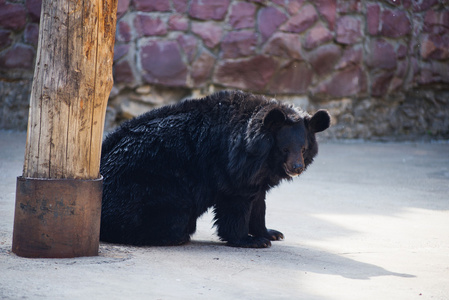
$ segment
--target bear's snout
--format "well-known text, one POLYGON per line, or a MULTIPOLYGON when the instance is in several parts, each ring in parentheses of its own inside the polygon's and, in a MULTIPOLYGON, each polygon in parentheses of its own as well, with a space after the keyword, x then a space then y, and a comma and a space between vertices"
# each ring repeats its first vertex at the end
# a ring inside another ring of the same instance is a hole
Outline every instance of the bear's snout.
POLYGON ((284 163, 283 165, 285 173, 289 176, 291 177, 295 177, 301 174, 304 170, 304 164, 300 163, 296 163, 292 165, 289 167, 287 163, 284 163))
POLYGON ((304 168, 304 164, 302 163, 297 163, 292 166, 295 173, 300 174, 302 171, 303 173, 304 168))

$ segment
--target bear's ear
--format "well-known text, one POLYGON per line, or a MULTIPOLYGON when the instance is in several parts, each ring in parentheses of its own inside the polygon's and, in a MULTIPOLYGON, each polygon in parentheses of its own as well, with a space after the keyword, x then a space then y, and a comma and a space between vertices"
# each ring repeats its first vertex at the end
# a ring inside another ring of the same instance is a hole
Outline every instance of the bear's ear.
POLYGON ((286 120, 286 116, 284 112, 277 108, 272 109, 266 113, 263 119, 263 126, 268 129, 277 129, 281 127, 285 122, 286 120))
POLYGON ((309 129, 314 133, 323 131, 329 127, 330 125, 330 117, 329 113, 325 110, 318 110, 312 117, 309 122, 309 129))

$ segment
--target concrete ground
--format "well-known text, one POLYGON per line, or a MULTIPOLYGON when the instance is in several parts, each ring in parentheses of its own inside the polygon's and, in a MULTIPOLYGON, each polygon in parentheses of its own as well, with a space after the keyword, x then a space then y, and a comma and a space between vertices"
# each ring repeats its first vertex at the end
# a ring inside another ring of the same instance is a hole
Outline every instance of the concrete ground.
POLYGON ((133 247, 101 243, 99 257, 67 259, 29 259, 18 257, 11 253, 16 176, 21 175, 26 134, 0 131, 0 299, 261 299, 442 299, 449 300, 449 143, 377 143, 341 142, 323 143, 315 162, 306 173, 290 183, 285 183, 268 194, 267 223, 269 227, 282 231, 286 238, 267 249, 244 249, 225 247, 217 238, 211 226, 212 214, 207 214, 199 220, 198 229, 190 244, 177 247, 133 247))

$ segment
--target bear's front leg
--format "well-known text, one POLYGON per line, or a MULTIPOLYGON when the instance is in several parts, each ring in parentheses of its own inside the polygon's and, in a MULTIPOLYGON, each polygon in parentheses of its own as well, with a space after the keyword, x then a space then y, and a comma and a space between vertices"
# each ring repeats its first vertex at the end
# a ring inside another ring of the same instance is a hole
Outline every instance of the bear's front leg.
POLYGON ((215 224, 217 228, 218 235, 220 239, 227 242, 227 245, 235 247, 256 248, 266 248, 271 246, 271 243, 267 237, 261 236, 253 236, 249 234, 249 224, 251 213, 252 201, 243 197, 222 197, 216 204, 214 208, 215 216, 215 224))
POLYGON ((274 230, 266 228, 265 221, 266 206, 265 201, 265 193, 261 193, 253 202, 251 212, 249 226, 249 233, 254 236, 259 237, 263 237, 268 239, 272 241, 280 240, 284 240, 284 236, 281 232, 274 230))

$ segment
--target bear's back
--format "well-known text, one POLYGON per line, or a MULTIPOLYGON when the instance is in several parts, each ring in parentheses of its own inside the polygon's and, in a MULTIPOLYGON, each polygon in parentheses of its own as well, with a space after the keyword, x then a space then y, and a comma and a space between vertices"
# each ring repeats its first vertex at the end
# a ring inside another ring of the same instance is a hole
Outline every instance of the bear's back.
MULTIPOLYGON (((170 126, 176 131, 181 126, 190 126, 191 130, 196 130, 203 126, 216 127, 223 130, 238 130, 237 126, 243 126, 257 109, 269 103, 263 96, 258 96, 240 91, 221 91, 200 99, 191 99, 185 100, 179 103, 152 110, 137 117, 125 122, 118 128, 107 136, 103 143, 102 150, 102 157, 113 149, 115 145, 119 144, 122 139, 130 134, 136 135, 137 133, 154 135, 158 133, 153 128, 165 129, 170 126), (234 127, 229 127, 230 122, 234 127)), ((167 134, 166 130, 163 134, 167 134)))

